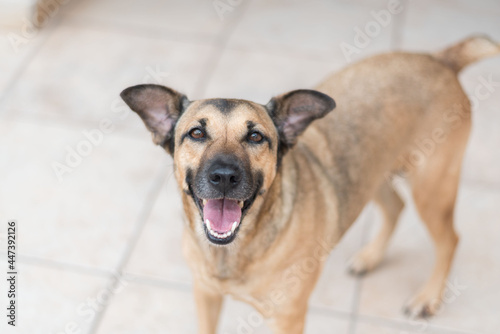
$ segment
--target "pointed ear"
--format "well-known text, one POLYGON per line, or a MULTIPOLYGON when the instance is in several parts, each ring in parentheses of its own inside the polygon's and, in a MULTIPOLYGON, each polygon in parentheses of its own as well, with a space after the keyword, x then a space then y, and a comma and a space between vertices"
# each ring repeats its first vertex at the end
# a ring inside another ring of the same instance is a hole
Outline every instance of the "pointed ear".
POLYGON ((299 135, 303 133, 310 123, 315 120, 323 117, 336 107, 335 101, 327 95, 317 91, 311 90, 295 90, 290 92, 273 98, 266 106, 269 113, 274 122, 280 137, 280 148, 286 151, 295 144, 299 135))
POLYGON ((146 84, 148 85, 139 85, 127 88, 120 95, 126 104, 135 112, 139 115, 148 129, 152 134, 154 144, 162 146, 168 150, 170 154, 173 154, 174 148, 174 133, 175 125, 180 116, 190 103, 186 97, 172 89, 158 85, 146 84))

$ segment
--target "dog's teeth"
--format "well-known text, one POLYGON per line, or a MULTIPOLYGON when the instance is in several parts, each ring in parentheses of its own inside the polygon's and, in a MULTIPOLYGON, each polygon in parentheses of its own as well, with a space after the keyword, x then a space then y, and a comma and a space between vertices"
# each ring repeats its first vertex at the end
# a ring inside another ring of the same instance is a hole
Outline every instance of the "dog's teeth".
POLYGON ((239 204, 240 208, 243 208, 244 202, 242 201, 238 201, 238 206, 239 204))
POLYGON ((207 219, 206 218, 205 222, 208 232, 213 236, 220 239, 224 239, 227 238, 233 234, 238 224, 237 222, 234 222, 232 226, 231 230, 224 233, 219 233, 215 231, 212 229, 210 221, 207 219))
POLYGON ((203 206, 205 206, 207 202, 206 198, 205 200, 204 198, 202 202, 203 204, 203 206))

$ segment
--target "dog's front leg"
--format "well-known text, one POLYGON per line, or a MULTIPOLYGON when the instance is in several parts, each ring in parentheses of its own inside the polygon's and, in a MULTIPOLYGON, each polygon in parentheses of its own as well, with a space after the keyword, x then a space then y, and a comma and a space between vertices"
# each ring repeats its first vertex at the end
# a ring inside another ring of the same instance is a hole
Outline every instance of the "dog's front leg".
POLYGON ((314 251, 314 255, 298 258, 294 261, 295 265, 286 270, 282 280, 278 281, 274 288, 269 291, 268 300, 273 302, 266 307, 262 307, 262 311, 270 318, 270 326, 273 330, 273 334, 303 334, 305 325, 306 316, 308 309, 308 301, 321 272, 325 257, 314 251), (306 268, 297 264, 302 264, 311 259, 316 259, 315 266, 306 268))
POLYGON ((198 315, 199 325, 199 334, 215 334, 219 316, 223 300, 223 296, 216 292, 212 292, 201 284, 195 282, 194 287, 194 292, 198 315))

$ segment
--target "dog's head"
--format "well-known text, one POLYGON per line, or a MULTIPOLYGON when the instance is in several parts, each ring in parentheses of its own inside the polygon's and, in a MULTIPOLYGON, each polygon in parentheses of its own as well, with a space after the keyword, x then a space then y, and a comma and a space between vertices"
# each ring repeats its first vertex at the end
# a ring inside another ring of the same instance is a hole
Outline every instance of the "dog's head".
POLYGON ((160 145, 173 156, 177 181, 186 194, 185 200, 192 211, 196 211, 196 215, 188 214, 192 217, 199 217, 199 225, 192 228, 202 228, 210 242, 220 245, 229 244, 235 239, 246 215, 250 212, 258 212, 264 200, 256 200, 269 189, 277 173, 282 157, 295 143, 298 137, 313 120, 324 116, 336 106, 333 99, 322 93, 310 90, 297 90, 275 97, 265 106, 250 101, 230 99, 213 99, 190 101, 183 95, 169 88, 156 85, 140 85, 128 88, 122 92, 121 96, 128 106, 140 116, 152 134, 154 143, 160 145))

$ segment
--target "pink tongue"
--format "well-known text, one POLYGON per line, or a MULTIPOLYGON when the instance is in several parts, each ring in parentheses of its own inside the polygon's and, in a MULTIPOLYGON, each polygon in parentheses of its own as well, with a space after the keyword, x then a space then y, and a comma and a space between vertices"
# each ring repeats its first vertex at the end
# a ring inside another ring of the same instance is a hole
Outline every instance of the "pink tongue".
POLYGON ((235 221, 239 224, 241 217, 241 209, 238 204, 237 200, 221 199, 215 200, 208 200, 203 209, 204 218, 205 222, 207 219, 210 221, 211 227, 215 232, 221 233, 225 233, 231 230, 232 226, 235 221))

